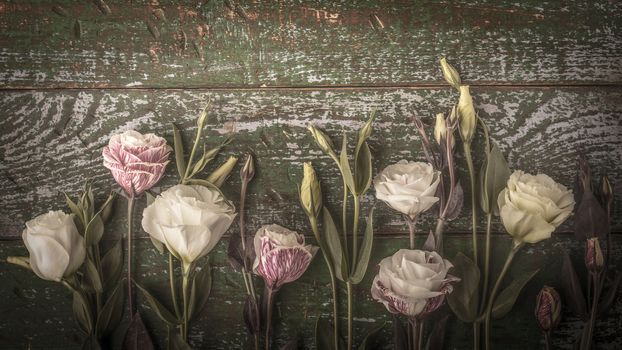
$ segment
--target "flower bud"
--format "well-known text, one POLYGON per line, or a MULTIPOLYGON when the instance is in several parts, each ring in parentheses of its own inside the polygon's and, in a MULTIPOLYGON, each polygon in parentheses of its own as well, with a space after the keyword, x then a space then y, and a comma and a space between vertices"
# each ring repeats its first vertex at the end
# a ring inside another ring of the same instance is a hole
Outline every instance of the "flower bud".
POLYGON ((589 272, 595 274, 602 271, 604 264, 604 260, 602 251, 600 245, 598 237, 595 237, 587 239, 585 257, 585 263, 587 268, 589 272))
POLYGON ((370 117, 359 131, 359 140, 365 140, 371 136, 372 130, 372 125, 375 115, 375 110, 374 110, 371 115, 370 117))
POLYGON ((443 114, 441 113, 440 113, 436 115, 436 121, 434 131, 434 136, 436 141, 439 145, 442 144, 442 141, 446 136, 447 131, 445 119, 443 114))
POLYGON ((443 74, 446 81, 451 85, 457 89, 460 89, 461 83, 461 79, 456 69, 448 63, 447 62, 445 58, 444 57, 440 59, 440 63, 443 74))
POLYGON ((242 181, 247 183, 251 181, 253 178, 255 174, 255 170, 254 159, 252 155, 253 154, 247 153, 245 156, 245 161, 240 171, 240 177, 242 181))
POLYGON ((208 111, 210 107, 211 103, 208 103, 206 107, 202 110, 201 114, 197 120, 197 126, 199 130, 202 130, 205 123, 207 119, 208 115, 208 111))
POLYGON ((213 172, 209 176, 207 180, 213 184, 217 187, 221 187, 230 174, 237 162, 238 158, 231 156, 228 160, 213 172))
POLYGON ((332 157, 336 158, 334 151, 334 147, 332 142, 328 136, 314 125, 310 123, 307 127, 311 134, 322 151, 331 156, 332 157))
POLYGON ((310 162, 304 162, 304 173, 300 191, 300 201, 307 214, 315 218, 319 217, 322 207, 322 197, 320 184, 316 174, 310 162))
POLYGON ((477 118, 469 88, 469 86, 460 86, 460 96, 458 104, 459 128, 462 138, 465 143, 470 143, 473 138, 475 131, 477 123, 477 118))
POLYGON ((613 201, 613 190, 610 182, 607 176, 606 175, 601 178, 600 195, 601 201, 603 205, 604 208, 610 207, 613 201))
POLYGON ((546 333, 551 332, 560 323, 562 305, 560 296, 554 288, 548 286, 544 286, 537 296, 536 302, 535 315, 538 324, 541 330, 546 333))

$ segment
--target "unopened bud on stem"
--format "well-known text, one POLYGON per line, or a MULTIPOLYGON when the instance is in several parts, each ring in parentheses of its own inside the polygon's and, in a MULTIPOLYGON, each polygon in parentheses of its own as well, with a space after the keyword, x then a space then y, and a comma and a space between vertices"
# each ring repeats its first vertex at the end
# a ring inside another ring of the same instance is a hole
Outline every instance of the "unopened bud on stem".
POLYGON ((320 184, 316 174, 310 162, 304 162, 304 173, 300 191, 300 201, 304 209, 308 215, 315 218, 319 217, 322 207, 322 197, 320 184))
POLYGON ((559 324, 561 316, 561 309, 562 305, 560 296, 554 288, 548 286, 544 286, 537 296, 535 315, 538 325, 543 332, 548 333, 552 331, 559 324))
POLYGON ((601 272, 603 268, 604 264, 604 259, 599 240, 596 236, 591 238, 587 239, 585 256, 585 263, 587 268, 589 272, 593 274, 597 274, 601 272))

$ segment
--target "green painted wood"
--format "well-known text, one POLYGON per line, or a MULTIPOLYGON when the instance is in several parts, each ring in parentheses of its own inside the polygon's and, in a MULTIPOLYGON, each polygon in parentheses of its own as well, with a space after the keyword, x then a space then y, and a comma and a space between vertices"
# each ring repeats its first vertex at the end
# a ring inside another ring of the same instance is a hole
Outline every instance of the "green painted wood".
MULTIPOLYGON (((26 270, 0 262, 0 310, 3 316, 0 320, 0 348, 26 348, 29 343, 32 349, 79 348, 80 333, 72 318, 70 295, 61 285, 41 280, 26 270)), ((504 318, 494 322, 494 348, 517 349, 530 349, 543 348, 543 340, 534 319, 535 296, 544 284, 561 289, 561 258, 564 251, 571 253, 580 274, 585 273, 582 263, 583 247, 569 235, 554 234, 551 241, 526 247, 517 257, 511 271, 539 266, 543 268, 523 291, 513 311, 504 318)), ((227 265, 225 255, 226 243, 224 239, 210 255, 213 271, 214 284, 206 311, 192 327, 190 337, 193 346, 197 349, 221 349, 248 348, 250 344, 242 322, 241 312, 245 296, 244 285, 240 276, 227 265)), ((304 348, 314 348, 313 325, 318 316, 327 317, 330 312, 330 283, 321 257, 316 257, 307 273, 297 281, 282 288, 278 295, 275 314, 278 319, 275 329, 276 344, 282 344, 298 333, 304 348)), ((381 349, 391 349, 391 317, 382 305, 372 300, 369 291, 377 263, 383 258, 406 246, 408 239, 400 237, 376 238, 372 258, 366 278, 355 290, 355 333, 359 342, 366 330, 387 321, 387 326, 381 334, 381 349)), ((169 300, 167 256, 158 254, 148 240, 138 240, 136 248, 136 280, 146 286, 163 300, 169 300)), ((608 317, 598 324, 595 338, 599 349, 619 349, 622 345, 622 338, 617 330, 622 316, 622 304, 619 297, 608 317)), ((553 337, 554 347, 569 350, 583 322, 565 310, 562 322, 553 337)), ((451 317, 447 335, 447 349, 464 349, 471 347, 470 328, 451 317)), ((165 344, 166 330, 162 323, 141 298, 140 310, 159 345, 165 344)), ((493 266, 500 269, 510 244, 508 237, 501 236, 494 239, 493 266)), ((467 237, 449 236, 446 242, 447 257, 453 257, 457 251, 468 251, 471 243, 467 237)), ((20 241, 7 241, 0 243, 0 258, 27 252, 20 241)), ((612 258, 618 268, 622 267, 622 239, 616 234, 612 258)), ((117 349, 120 345, 120 337, 127 324, 125 319, 113 338, 112 345, 117 349)), ((345 285, 340 292, 342 300, 342 316, 345 311, 345 285)), ((114 233, 107 229, 108 238, 115 237, 114 233)))
MULTIPOLYGON (((435 112, 446 111, 458 98, 451 89, 395 89, 329 90, 288 89, 269 91, 142 90, 30 91, 0 92, 0 108, 5 116, 0 122, 0 184, 5 191, 0 191, 0 237, 18 237, 25 221, 37 214, 65 205, 61 191, 77 194, 86 178, 92 177, 100 194, 117 187, 108 170, 103 167, 101 150, 113 134, 132 128, 144 132, 155 132, 172 140, 171 122, 183 128, 187 149, 196 128, 195 119, 209 98, 214 101, 205 140, 214 146, 232 131, 235 140, 216 161, 222 162, 228 154, 239 156, 249 150, 256 154, 258 173, 250 188, 249 207, 253 208, 248 221, 255 226, 274 220, 294 229, 304 228, 307 220, 298 204, 295 181, 300 181, 302 162, 311 160, 321 176, 326 200, 330 206, 340 205, 341 181, 331 160, 320 152, 305 127, 312 122, 324 128, 338 141, 342 130, 352 132, 361 125, 372 108, 378 108, 375 131, 370 140, 374 161, 374 173, 401 159, 423 160, 419 136, 410 120, 412 115, 418 115, 430 126, 435 112)), ((509 89, 476 88, 474 94, 478 111, 489 124, 494 138, 506 155, 512 168, 545 173, 567 186, 573 186, 577 152, 582 149, 592 162, 595 174, 609 173, 614 184, 621 184, 622 134, 622 93, 616 89, 534 88, 509 89)), ((381 234, 407 230, 400 216, 383 205, 378 205, 378 221, 381 234)), ((467 214, 449 225, 448 232, 468 232, 471 223, 467 214)), ((237 203, 239 184, 237 168, 224 191, 237 203)), ((178 182, 175 166, 171 164, 159 187, 166 188, 178 182)), ((614 230, 622 230, 621 206, 615 205, 614 230)), ((372 190, 364 199, 364 208, 369 207, 374 199, 372 190)), ((459 158, 460 176, 466 181, 464 161, 459 158)), ((566 224, 561 230, 572 231, 572 225, 566 224)), ((478 162, 483 152, 479 149, 475 151, 478 162)), ((429 225, 432 216, 425 216, 424 222, 429 225)))
POLYGON ((270 2, 221 0, 203 1, 72 1, 66 0, 44 1, 29 0, 0 2, 0 84, 6 87, 68 87, 72 88, 141 86, 152 87, 379 85, 437 84, 442 81, 437 62, 444 54, 461 69, 464 80, 476 84, 619 84, 622 80, 622 40, 619 34, 622 3, 605 0, 568 2, 560 0, 543 2, 538 0, 520 1, 399 1, 385 2, 373 0, 329 2, 319 0, 270 2))

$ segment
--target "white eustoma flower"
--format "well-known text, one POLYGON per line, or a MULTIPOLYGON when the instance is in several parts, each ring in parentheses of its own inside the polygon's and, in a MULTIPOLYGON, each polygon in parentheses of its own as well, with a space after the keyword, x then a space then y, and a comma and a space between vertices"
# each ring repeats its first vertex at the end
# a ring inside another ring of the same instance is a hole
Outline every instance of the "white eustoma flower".
POLYGON ((143 212, 142 227, 152 238, 163 243, 171 253, 183 262, 185 268, 198 259, 208 254, 215 246, 234 220, 236 214, 234 205, 223 196, 217 189, 196 185, 177 185, 170 188, 158 196, 143 212))
POLYGON ((72 216, 61 211, 51 211, 26 222, 26 227, 22 234, 23 241, 30 254, 29 264, 36 275, 45 280, 60 281, 65 277, 69 277, 83 264, 86 254, 84 239, 78 232, 72 216))
POLYGON ((376 197, 384 202, 392 208, 408 216, 413 220, 421 213, 431 208, 440 199, 435 196, 436 190, 440 180, 440 172, 436 171, 431 164, 420 162, 409 162, 402 160, 394 165, 387 166, 374 180, 374 185, 376 192, 376 197))
POLYGON ((507 187, 500 192, 498 199, 501 219, 508 233, 513 237, 515 244, 524 243, 535 243, 550 238, 552 232, 571 215, 575 202, 571 191, 544 174, 532 175, 519 170, 511 175, 507 183, 507 187))
POLYGON ((454 291, 451 283, 460 280, 455 277, 447 274, 448 270, 453 266, 449 261, 442 258, 438 253, 418 250, 401 249, 392 256, 386 258, 381 261, 378 275, 373 280, 371 291, 372 297, 383 304, 392 313, 401 314, 411 318, 421 319, 437 309, 443 304, 445 295, 454 291))

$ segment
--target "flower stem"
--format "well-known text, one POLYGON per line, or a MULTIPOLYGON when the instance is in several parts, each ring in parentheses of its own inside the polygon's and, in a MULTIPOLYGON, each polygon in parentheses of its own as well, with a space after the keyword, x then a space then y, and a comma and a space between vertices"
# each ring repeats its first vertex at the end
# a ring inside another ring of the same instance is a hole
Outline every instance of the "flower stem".
POLYGON ((445 221, 443 219, 439 218, 437 221, 435 231, 435 237, 436 251, 441 255, 443 255, 444 246, 443 243, 443 233, 445 225, 445 221))
POLYGON ((266 319, 265 342, 265 348, 266 350, 270 350, 271 338, 272 312, 273 314, 273 293, 272 289, 268 288, 267 291, 267 315, 266 319))
POLYGON ((182 332, 182 339, 187 342, 188 331, 189 309, 189 280, 190 270, 189 266, 183 266, 182 283, 183 307, 183 321, 181 326, 182 332))
POLYGON ((352 319, 353 313, 353 291, 351 282, 347 282, 347 307, 348 311, 347 326, 347 350, 351 350, 353 346, 353 317, 352 319))
POLYGON ((186 169, 184 176, 182 180, 182 183, 187 179, 190 174, 191 169, 193 160, 202 134, 202 129, 200 126, 197 131, 197 132, 193 146, 189 157, 186 169))
POLYGON ((174 265, 173 256, 170 252, 169 255, 169 280, 171 292, 171 296, 173 303, 175 313, 178 318, 181 316, 177 299, 177 292, 175 284, 174 273, 174 265))
POLYGON ((485 242, 484 261, 484 275, 483 290, 482 288, 483 293, 481 301, 481 309, 483 309, 485 304, 488 292, 489 277, 490 261, 490 255, 491 233, 491 229, 492 213, 487 213, 487 221, 485 242))
POLYGON ((511 264, 513 259, 524 243, 518 243, 514 242, 512 248, 508 254, 504 265, 496 281, 491 293, 487 306, 485 316, 485 349, 488 350, 490 349, 490 325, 492 310, 497 293, 504 278, 511 264))
MULTIPOLYGON (((329 272, 332 293, 333 303, 333 338, 335 349, 339 349, 339 330, 338 303, 335 274, 333 266, 327 252, 322 249, 322 256, 323 256, 329 272)), ((316 238, 316 240, 320 241, 320 235, 316 217, 309 216, 309 218, 313 233, 316 238)))
POLYGON ((409 249, 411 249, 411 250, 415 249, 415 240, 416 218, 412 220, 409 216, 405 216, 409 229, 409 249))
POLYGON ((412 342, 412 349, 415 350, 420 350, 421 348, 422 339, 421 324, 415 319, 411 319, 413 320, 409 320, 410 326, 411 326, 413 339, 412 342))
POLYGON ((476 184, 475 173, 471 151, 471 143, 464 143, 464 152, 469 174, 470 181, 471 195, 472 226, 472 241, 473 257, 473 261, 476 267, 478 266, 478 254, 477 231, 477 203, 475 195, 476 191, 476 184))
POLYGON ((343 192, 342 215, 342 229, 344 244, 344 251, 347 255, 348 250, 347 229, 347 216, 348 194, 348 189, 347 184, 345 178, 343 178, 343 192))
POLYGON ((547 350, 551 350, 552 348, 552 346, 550 332, 544 332, 545 342, 545 349, 547 350))
POLYGON ((133 318, 134 314, 134 302, 133 285, 132 262, 132 257, 133 247, 132 243, 133 227, 133 220, 134 202, 135 202, 133 197, 128 197, 127 220, 127 229, 128 227, 127 236, 127 279, 128 301, 129 308, 130 314, 130 318, 133 318))
POLYGON ((473 349, 475 350, 479 350, 481 345, 480 346, 481 338, 481 326, 479 322, 476 321, 472 323, 473 329, 473 349))
POLYGON ((589 320, 586 326, 587 327, 587 333, 582 339, 580 350, 587 350, 591 349, 592 345, 592 341, 594 328, 597 316, 598 308, 598 303, 600 296, 602 288, 602 284, 600 280, 600 274, 591 274, 594 287, 594 292, 592 298, 592 302, 590 316, 589 320))

